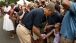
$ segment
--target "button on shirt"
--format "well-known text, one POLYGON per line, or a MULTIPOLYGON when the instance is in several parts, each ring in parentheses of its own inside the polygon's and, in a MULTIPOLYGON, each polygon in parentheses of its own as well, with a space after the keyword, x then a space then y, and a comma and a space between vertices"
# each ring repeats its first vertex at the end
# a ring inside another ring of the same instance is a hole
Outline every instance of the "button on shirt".
POLYGON ((43 17, 44 15, 44 13, 42 8, 36 8, 32 10, 25 16, 27 17, 24 17, 23 21, 22 19, 22 22, 26 27, 27 28, 30 30, 32 30, 32 27, 33 25, 37 27, 38 28, 41 26, 43 17))
POLYGON ((75 36, 76 28, 76 3, 71 2, 70 5, 71 3, 70 8, 66 13, 63 19, 61 28, 60 33, 67 38, 74 40, 75 36))

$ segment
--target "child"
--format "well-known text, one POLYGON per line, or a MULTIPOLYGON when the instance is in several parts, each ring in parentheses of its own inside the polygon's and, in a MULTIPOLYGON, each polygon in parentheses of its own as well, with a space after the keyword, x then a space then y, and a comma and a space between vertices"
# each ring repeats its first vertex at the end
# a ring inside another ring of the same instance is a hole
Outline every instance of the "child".
POLYGON ((55 25, 55 29, 54 29, 45 36, 44 39, 48 37, 54 32, 55 37, 53 43, 59 43, 60 41, 59 28, 60 30, 60 23, 56 23, 55 25))

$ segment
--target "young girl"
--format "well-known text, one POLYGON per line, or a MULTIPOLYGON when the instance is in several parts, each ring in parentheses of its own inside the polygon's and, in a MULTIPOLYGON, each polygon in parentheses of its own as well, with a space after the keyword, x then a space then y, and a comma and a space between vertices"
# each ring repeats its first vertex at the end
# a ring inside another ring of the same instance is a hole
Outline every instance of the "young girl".
POLYGON ((59 31, 60 27, 60 23, 56 23, 55 25, 55 29, 54 29, 45 36, 44 39, 48 37, 53 33, 54 33, 55 37, 53 43, 59 43, 60 41, 60 36, 59 31))

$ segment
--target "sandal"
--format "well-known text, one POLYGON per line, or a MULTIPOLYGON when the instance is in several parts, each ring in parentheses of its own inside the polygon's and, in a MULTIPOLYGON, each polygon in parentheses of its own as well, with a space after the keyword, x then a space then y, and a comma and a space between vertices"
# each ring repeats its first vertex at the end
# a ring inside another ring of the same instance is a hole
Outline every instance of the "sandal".
POLYGON ((14 36, 13 36, 11 37, 10 38, 10 39, 14 39, 14 36))

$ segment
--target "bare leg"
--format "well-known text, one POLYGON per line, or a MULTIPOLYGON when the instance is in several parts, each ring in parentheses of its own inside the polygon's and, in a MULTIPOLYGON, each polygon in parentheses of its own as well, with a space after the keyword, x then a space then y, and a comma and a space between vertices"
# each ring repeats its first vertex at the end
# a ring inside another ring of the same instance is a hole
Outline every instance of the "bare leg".
POLYGON ((10 31, 10 38, 14 38, 14 37, 12 33, 14 31, 10 31))

